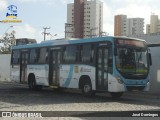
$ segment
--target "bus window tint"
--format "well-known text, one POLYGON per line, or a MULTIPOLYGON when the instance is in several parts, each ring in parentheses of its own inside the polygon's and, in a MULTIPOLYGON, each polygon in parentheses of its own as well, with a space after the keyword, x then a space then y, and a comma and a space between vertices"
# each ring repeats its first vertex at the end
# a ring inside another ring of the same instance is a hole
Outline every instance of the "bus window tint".
POLYGON ((48 48, 42 48, 39 50, 39 54, 38 63, 46 63, 48 61, 46 60, 48 56, 47 49, 48 48))
POLYGON ((30 54, 30 63, 35 63, 36 61, 36 50, 35 49, 31 49, 30 54))
POLYGON ((13 55, 11 56, 13 56, 12 61, 13 64, 19 64, 20 53, 17 49, 16 51, 13 51, 13 55))
POLYGON ((64 51, 63 55, 64 53, 63 58, 63 62, 67 63, 76 62, 76 57, 77 57, 76 53, 77 49, 77 46, 68 46, 64 49, 63 53, 64 51))
POLYGON ((108 72, 111 73, 113 72, 113 58, 112 53, 113 55, 112 50, 112 48, 110 46, 109 50, 108 61, 108 72))
POLYGON ((93 45, 86 44, 88 45, 82 45, 81 48, 81 54, 80 59, 81 57, 81 62, 82 62, 86 63, 87 61, 87 63, 92 62, 93 62, 94 53, 94 49, 93 45))

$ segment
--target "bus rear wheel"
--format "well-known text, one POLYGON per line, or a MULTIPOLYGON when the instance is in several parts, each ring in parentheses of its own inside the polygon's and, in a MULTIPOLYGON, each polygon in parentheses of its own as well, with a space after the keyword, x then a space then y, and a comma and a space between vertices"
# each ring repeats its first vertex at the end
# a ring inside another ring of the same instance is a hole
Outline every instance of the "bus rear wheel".
POLYGON ((92 90, 92 86, 91 83, 87 82, 83 84, 82 88, 82 92, 85 97, 91 97, 95 96, 95 92, 92 90))
POLYGON ((31 90, 35 90, 36 86, 35 80, 32 79, 34 78, 30 79, 28 83, 30 91, 31 90))
POLYGON ((38 85, 36 85, 35 78, 31 76, 32 77, 29 77, 28 85, 30 90, 41 90, 42 88, 42 86, 38 85))
POLYGON ((110 93, 113 98, 120 98, 123 94, 123 92, 112 92, 110 93))

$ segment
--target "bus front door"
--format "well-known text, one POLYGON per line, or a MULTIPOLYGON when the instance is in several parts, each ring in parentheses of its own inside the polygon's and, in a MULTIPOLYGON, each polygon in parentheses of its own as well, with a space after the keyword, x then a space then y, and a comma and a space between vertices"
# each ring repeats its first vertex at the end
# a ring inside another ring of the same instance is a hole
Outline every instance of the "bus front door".
POLYGON ((20 82, 23 83, 27 82, 27 66, 28 56, 28 52, 24 51, 21 52, 20 61, 20 82))
POLYGON ((103 91, 107 91, 108 89, 108 51, 109 51, 107 47, 99 47, 98 49, 97 58, 97 62, 96 77, 96 84, 97 90, 103 91))
POLYGON ((49 65, 50 63, 49 68, 49 84, 55 86, 57 86, 58 88, 59 84, 59 72, 60 58, 60 52, 61 54, 60 50, 52 50, 50 53, 50 60, 49 65))

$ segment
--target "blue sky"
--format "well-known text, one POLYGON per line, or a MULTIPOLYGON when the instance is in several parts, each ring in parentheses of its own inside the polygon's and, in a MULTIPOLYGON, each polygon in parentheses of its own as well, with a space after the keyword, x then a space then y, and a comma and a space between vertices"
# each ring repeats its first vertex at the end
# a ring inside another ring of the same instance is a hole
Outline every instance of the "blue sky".
MULTIPOLYGON (((16 38, 24 38, 24 37, 37 39, 38 43, 39 42, 43 40, 43 35, 41 34, 43 31, 43 27, 50 27, 52 28, 46 31, 49 32, 53 35, 57 34, 58 35, 53 38, 63 38, 64 36, 64 23, 66 23, 67 9, 67 3, 72 3, 75 1, 73 0, 0 0, 0 20, 6 19, 7 6, 11 5, 15 5, 19 8, 17 9, 18 15, 18 19, 22 20, 22 23, 0 23, 0 37, 4 36, 5 31, 10 32, 13 30, 17 31, 16 32, 16 38), (14 26, 10 29, 9 26, 14 26)), ((120 14, 124 14, 128 16, 129 18, 134 17, 138 17, 145 18, 145 24, 149 23, 151 12, 153 12, 158 15, 160 15, 159 0, 107 0, 101 0, 104 4, 103 3, 104 9, 104 23, 103 25, 104 31, 109 33, 109 35, 113 35, 114 25, 114 15, 120 14)), ((54 39, 50 37, 52 36, 47 36, 47 39, 54 39)))

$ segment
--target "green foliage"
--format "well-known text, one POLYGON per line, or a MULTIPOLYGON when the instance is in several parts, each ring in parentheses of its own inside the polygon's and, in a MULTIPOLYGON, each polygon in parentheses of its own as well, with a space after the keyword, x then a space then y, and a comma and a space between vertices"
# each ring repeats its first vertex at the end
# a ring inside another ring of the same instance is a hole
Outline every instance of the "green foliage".
POLYGON ((0 50, 0 54, 10 54, 11 52, 11 46, 14 45, 15 45, 15 31, 10 32, 12 33, 5 33, 5 36, 1 39, 0 40, 0 45, 1 43, 0 50))

